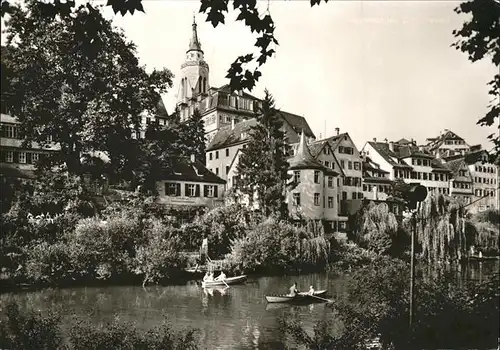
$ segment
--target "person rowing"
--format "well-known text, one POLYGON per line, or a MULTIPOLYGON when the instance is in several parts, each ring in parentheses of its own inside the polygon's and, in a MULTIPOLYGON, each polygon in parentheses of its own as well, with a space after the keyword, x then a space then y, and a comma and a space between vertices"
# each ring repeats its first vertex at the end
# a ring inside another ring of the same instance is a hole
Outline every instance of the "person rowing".
POLYGON ((289 296, 294 297, 299 293, 296 287, 297 285, 297 284, 295 281, 294 283, 289 289, 290 293, 289 291, 289 296))
POLYGON ((224 272, 222 270, 219 276, 215 278, 215 281, 224 281, 226 278, 226 276, 224 272))

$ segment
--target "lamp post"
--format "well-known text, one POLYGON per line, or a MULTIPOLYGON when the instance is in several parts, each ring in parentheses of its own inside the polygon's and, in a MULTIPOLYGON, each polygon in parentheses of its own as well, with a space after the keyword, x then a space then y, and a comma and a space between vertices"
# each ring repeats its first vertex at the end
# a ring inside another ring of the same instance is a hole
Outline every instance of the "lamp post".
POLYGON ((409 323, 410 327, 412 326, 414 313, 414 295, 415 273, 415 239, 417 223, 417 204, 423 201, 427 196, 427 190, 424 186, 420 185, 411 185, 404 195, 407 201, 408 209, 413 210, 412 217, 411 244, 411 250, 410 273, 410 290, 409 323))

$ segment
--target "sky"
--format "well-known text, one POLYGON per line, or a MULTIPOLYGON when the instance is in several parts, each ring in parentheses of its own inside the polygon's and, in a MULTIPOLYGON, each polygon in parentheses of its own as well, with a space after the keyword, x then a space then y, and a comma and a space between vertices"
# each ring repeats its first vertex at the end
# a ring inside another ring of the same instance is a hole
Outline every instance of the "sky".
MULTIPOLYGON (((259 7, 265 11, 268 5, 276 26, 275 35, 279 42, 274 56, 262 68, 263 75, 251 94, 262 98, 265 87, 274 95, 277 108, 306 117, 317 138, 335 135, 336 126, 343 132, 349 132, 359 149, 372 138, 395 140, 405 137, 423 144, 427 137, 434 137, 446 128, 465 138, 470 145, 481 144, 487 149, 491 148, 486 136, 499 130, 477 126, 476 121, 485 114, 489 100, 487 82, 491 80, 497 69, 488 61, 471 63, 465 54, 449 46, 454 42, 452 31, 459 28, 466 18, 452 11, 460 3, 453 1, 332 1, 311 8, 308 0, 282 1, 259 2, 259 7)), ((191 37, 191 26, 195 12, 200 42, 210 69, 210 86, 217 87, 227 83, 226 72, 237 56, 254 52, 255 34, 241 22, 235 21, 236 15, 232 10, 226 17, 226 24, 215 28, 205 20, 207 15, 198 13, 200 1, 190 0, 145 0, 144 5, 145 13, 123 16, 114 14, 108 6, 104 16, 113 19, 115 24, 123 29, 127 38, 136 43, 140 62, 150 69, 169 68, 176 76, 174 86, 163 98, 169 113, 174 109, 179 82, 177 78, 191 37)))

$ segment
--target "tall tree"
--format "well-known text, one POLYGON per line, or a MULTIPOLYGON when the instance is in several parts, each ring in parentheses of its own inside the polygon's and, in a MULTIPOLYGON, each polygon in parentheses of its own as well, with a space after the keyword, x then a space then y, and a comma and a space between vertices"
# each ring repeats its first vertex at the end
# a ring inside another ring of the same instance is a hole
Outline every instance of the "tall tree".
POLYGON ((240 177, 237 188, 241 193, 253 198, 254 193, 257 194, 259 206, 263 214, 267 216, 273 213, 282 213, 286 187, 291 175, 287 174, 289 165, 287 161, 290 149, 286 142, 285 134, 282 130, 282 121, 275 108, 273 96, 265 89, 265 96, 257 118, 258 123, 250 129, 248 145, 243 150, 237 166, 237 171, 240 177))
POLYGON ((112 26, 111 22, 104 19, 99 11, 90 6, 79 6, 72 15, 64 15, 48 18, 39 1, 31 0, 22 8, 15 8, 6 22, 7 43, 9 48, 8 63, 15 76, 10 83, 15 102, 11 110, 20 122, 21 134, 29 145, 33 141, 46 146, 50 139, 61 147, 58 157, 51 159, 51 165, 57 164, 62 165, 71 173, 77 174, 81 172, 81 154, 93 151, 104 151, 113 160, 124 155, 123 149, 132 141, 132 130, 140 126, 142 112, 154 113, 158 99, 158 94, 165 92, 172 83, 172 73, 167 70, 148 72, 138 62, 135 44, 126 41, 123 32, 112 26), (98 38, 96 43, 88 44, 88 38, 98 38))
POLYGON ((183 134, 181 135, 182 141, 187 147, 187 151, 191 152, 190 155, 194 153, 196 160, 197 160, 204 164, 206 163, 206 156, 205 152, 206 146, 205 133, 204 122, 198 109, 195 109, 193 115, 188 118, 183 124, 183 134))
MULTIPOLYGON (((469 20, 465 21, 461 29, 452 31, 457 40, 452 46, 461 51, 467 54, 470 61, 475 62, 479 60, 488 59, 497 67, 497 73, 488 84, 490 87, 489 94, 491 98, 488 112, 478 120, 477 124, 485 126, 497 125, 500 129, 500 37, 500 0, 471 0, 461 4, 454 10, 459 14, 465 14, 469 16, 469 20)), ((494 143, 494 152, 492 155, 492 162, 497 159, 500 154, 500 133, 496 132, 487 137, 494 143)))
POLYGON ((429 264, 434 264, 440 261, 448 261, 452 259, 459 259, 466 254, 468 246, 471 242, 467 242, 465 231, 465 227, 464 208, 457 202, 450 197, 430 195, 422 204, 418 219, 417 234, 417 238, 422 249, 422 253, 427 260, 429 264))

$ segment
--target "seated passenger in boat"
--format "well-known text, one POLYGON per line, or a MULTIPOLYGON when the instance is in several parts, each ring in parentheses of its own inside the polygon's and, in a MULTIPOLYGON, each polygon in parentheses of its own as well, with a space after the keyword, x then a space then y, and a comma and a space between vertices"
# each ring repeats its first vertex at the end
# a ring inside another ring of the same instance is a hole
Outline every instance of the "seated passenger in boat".
POLYGON ((290 293, 288 295, 292 297, 295 297, 297 293, 299 293, 296 287, 297 285, 296 281, 289 289, 290 293))
POLYGON ((215 278, 215 281, 222 281, 226 279, 226 276, 222 270, 219 276, 215 278))
POLYGON ((214 280, 213 275, 213 273, 211 272, 206 272, 205 276, 203 277, 203 281, 206 282, 212 282, 214 280))
POLYGON ((310 286, 310 288, 308 294, 312 296, 312 294, 313 296, 315 291, 313 287, 313 286, 310 286))

